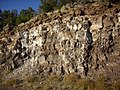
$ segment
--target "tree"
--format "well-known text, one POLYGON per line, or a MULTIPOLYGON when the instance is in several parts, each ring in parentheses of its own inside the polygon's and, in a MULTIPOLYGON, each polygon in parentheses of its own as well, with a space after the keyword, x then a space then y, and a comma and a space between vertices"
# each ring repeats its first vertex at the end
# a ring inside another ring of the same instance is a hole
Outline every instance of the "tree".
POLYGON ((29 8, 25 11, 29 13, 31 13, 35 11, 31 8, 33 7, 27 7, 29 8))
POLYGON ((20 14, 17 13, 19 12, 15 9, 13 9, 10 13, 10 10, 5 10, 2 12, 0 8, 0 31, 4 30, 3 29, 3 27, 6 27, 4 26, 9 25, 11 28, 10 30, 12 30, 12 27, 15 27, 13 26, 17 25, 21 23, 24 23, 29 20, 34 16, 36 16, 36 14, 35 9, 34 11, 31 7, 27 7, 29 8, 25 10, 26 9, 22 9, 20 12, 20 14))
POLYGON ((21 23, 22 23, 22 18, 19 16, 17 16, 16 21, 16 25, 17 25, 21 23))
POLYGON ((26 9, 27 15, 27 20, 30 20, 34 15, 35 17, 35 11, 30 7, 28 7, 27 11, 26 9))
POLYGON ((73 3, 77 1, 78 0, 40 0, 41 4, 41 7, 40 5, 38 11, 41 12, 41 11, 44 12, 49 12, 54 10, 59 9, 64 5, 68 3, 73 3))
POLYGON ((3 20, 2 15, 2 10, 0 8, 0 22, 3 20))
POLYGON ((40 0, 41 4, 40 9, 45 12, 48 12, 54 10, 57 6, 57 1, 59 0, 40 0))
POLYGON ((2 10, 0 8, 0 31, 2 31, 3 25, 3 19, 1 15, 2 14, 2 10))
POLYGON ((16 17, 18 16, 18 11, 15 9, 13 9, 12 12, 15 18, 16 17))
POLYGON ((1 15, 2 11, 0 8, 0 13, 1 15))
POLYGON ((21 22, 26 22, 28 20, 26 19, 27 13, 25 9, 24 10, 23 8, 20 12, 20 16, 21 22))

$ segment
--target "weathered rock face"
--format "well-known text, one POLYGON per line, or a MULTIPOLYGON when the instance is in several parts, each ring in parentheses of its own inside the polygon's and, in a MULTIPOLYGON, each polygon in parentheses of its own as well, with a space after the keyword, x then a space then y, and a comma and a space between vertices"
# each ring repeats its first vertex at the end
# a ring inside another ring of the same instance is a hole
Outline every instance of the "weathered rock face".
POLYGON ((53 73, 60 74, 76 72, 82 76, 92 76, 102 74, 116 76, 120 77, 120 73, 116 70, 120 70, 120 16, 120 12, 115 12, 98 14, 94 15, 85 15, 77 13, 77 12, 81 12, 81 9, 80 11, 76 10, 77 11, 72 11, 64 16, 56 15, 56 19, 53 19, 49 17, 43 22, 36 25, 28 29, 24 24, 24 28, 13 36, 10 36, 6 38, 3 38, 6 40, 1 40, 2 42, 0 54, 1 56, 0 60, 1 68, 4 67, 8 67, 8 69, 12 69, 13 71, 13 75, 15 75, 27 73, 53 73))

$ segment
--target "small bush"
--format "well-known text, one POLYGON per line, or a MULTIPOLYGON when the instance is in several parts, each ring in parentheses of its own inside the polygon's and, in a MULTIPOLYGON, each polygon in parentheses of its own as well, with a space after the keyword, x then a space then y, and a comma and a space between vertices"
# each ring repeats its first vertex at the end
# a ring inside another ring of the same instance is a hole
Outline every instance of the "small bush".
POLYGON ((112 85, 113 90, 120 90, 120 81, 118 81, 112 85))
POLYGON ((88 90, 89 87, 88 86, 87 80, 85 79, 83 79, 78 75, 74 73, 72 73, 68 75, 65 75, 63 80, 64 86, 63 84, 64 89, 63 90, 66 88, 69 90, 88 90))
POLYGON ((43 90, 58 90, 56 89, 61 88, 62 77, 59 75, 51 75, 53 76, 49 76, 45 81, 43 85, 43 90))
POLYGON ((88 83, 87 81, 89 89, 92 90, 97 90, 95 89, 95 85, 96 83, 94 81, 90 80, 88 80, 88 83))
POLYGON ((29 76, 26 76, 25 81, 31 83, 37 81, 37 77, 31 75, 27 75, 29 76))
POLYGON ((109 90, 107 85, 106 82, 106 78, 102 75, 98 77, 96 81, 95 88, 97 90, 109 90))
POLYGON ((74 73, 70 73, 72 74, 66 75, 64 77, 64 82, 67 84, 71 84, 75 82, 79 79, 80 79, 80 76, 74 73))
POLYGON ((3 85, 3 86, 7 86, 5 87, 9 86, 13 86, 17 85, 17 80, 15 79, 8 79, 10 80, 6 80, 3 85))

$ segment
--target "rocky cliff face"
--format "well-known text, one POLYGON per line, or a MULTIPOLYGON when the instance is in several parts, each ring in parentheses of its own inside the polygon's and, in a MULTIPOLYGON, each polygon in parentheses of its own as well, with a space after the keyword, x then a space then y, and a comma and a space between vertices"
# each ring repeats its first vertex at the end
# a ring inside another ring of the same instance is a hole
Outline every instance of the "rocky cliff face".
POLYGON ((5 37, 1 38, 0 63, 1 74, 6 71, 12 72, 8 74, 7 77, 17 76, 29 74, 45 73, 54 74, 63 74, 67 73, 68 74, 74 72, 82 76, 83 77, 87 76, 90 77, 94 77, 94 75, 98 75, 102 74, 116 78, 120 78, 120 72, 119 74, 120 68, 120 13, 119 6, 115 5, 113 5, 109 8, 103 5, 95 4, 88 5, 84 7, 80 5, 74 4, 74 6, 68 6, 70 5, 63 6, 63 7, 60 14, 56 11, 52 13, 48 13, 43 15, 40 15, 29 21, 24 24, 22 24, 15 28, 16 31, 14 31, 10 32, 14 35, 8 35, 5 37))

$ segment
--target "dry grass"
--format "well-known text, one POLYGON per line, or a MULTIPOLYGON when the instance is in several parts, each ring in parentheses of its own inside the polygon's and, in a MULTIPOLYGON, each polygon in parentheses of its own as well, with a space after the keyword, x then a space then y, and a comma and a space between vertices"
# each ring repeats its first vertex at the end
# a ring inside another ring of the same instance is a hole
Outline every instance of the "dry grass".
POLYGON ((12 86, 16 86, 17 84, 17 83, 16 79, 8 79, 10 80, 6 80, 3 84, 3 86, 7 87, 12 86))
POLYGON ((120 90, 120 80, 118 81, 112 85, 112 89, 115 90, 120 90))
POLYGON ((101 76, 97 78, 94 81, 83 78, 82 78, 78 75, 74 73, 72 73, 68 75, 67 74, 62 76, 63 75, 50 75, 46 77, 41 77, 40 75, 34 76, 30 75, 26 76, 23 82, 19 85, 18 84, 16 79, 10 79, 5 81, 4 86, 10 86, 14 87, 19 86, 17 87, 23 88, 29 90, 120 90, 120 81, 117 82, 112 84, 113 85, 108 85, 106 80, 108 80, 103 76, 101 76))

